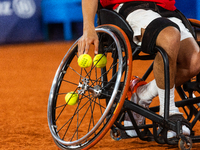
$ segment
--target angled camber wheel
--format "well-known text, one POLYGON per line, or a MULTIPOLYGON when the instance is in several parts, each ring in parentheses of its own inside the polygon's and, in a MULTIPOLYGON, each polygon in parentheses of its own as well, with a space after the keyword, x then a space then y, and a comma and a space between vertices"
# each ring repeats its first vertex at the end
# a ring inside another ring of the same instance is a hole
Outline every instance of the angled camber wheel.
POLYGON ((78 54, 77 53, 78 41, 75 42, 63 59, 58 69, 54 78, 49 97, 48 106, 48 123, 51 134, 57 146, 62 149, 88 149, 94 145, 105 135, 112 125, 117 117, 123 105, 130 81, 132 64, 132 53, 129 41, 125 33, 119 28, 113 25, 103 25, 95 29, 99 37, 99 53, 106 55, 108 61, 106 67, 100 69, 93 66, 85 69, 81 68, 77 65, 78 54), (79 94, 78 103, 72 106, 66 104, 64 96, 71 91, 73 91, 79 94))

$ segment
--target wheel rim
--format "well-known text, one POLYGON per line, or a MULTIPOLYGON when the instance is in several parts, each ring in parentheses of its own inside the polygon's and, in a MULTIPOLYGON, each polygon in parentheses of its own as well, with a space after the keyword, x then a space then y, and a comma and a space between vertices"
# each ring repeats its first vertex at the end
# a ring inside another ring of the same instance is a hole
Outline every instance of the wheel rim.
MULTIPOLYGON (((120 82, 122 74, 122 56, 118 55, 119 56, 118 61, 118 74, 116 78, 117 83, 116 81, 115 87, 112 94, 108 104, 105 110, 102 114, 101 118, 99 120, 93 127, 89 132, 85 135, 78 139, 73 141, 72 140, 66 141, 65 139, 64 141, 62 137, 58 135, 60 129, 56 129, 57 127, 57 125, 54 120, 57 120, 57 117, 52 117, 55 110, 53 110, 53 106, 51 106, 55 103, 53 97, 55 94, 55 85, 58 81, 59 78, 62 78, 63 75, 59 73, 63 71, 61 70, 66 67, 65 64, 62 64, 67 60, 63 60, 59 68, 53 82, 54 82, 51 89, 49 98, 48 115, 48 121, 50 130, 54 139, 60 143, 64 145, 67 145, 73 147, 71 148, 75 148, 77 147, 73 145, 80 144, 86 144, 88 143, 83 141, 85 141, 95 132, 105 119, 107 116, 113 104, 116 97, 117 91, 120 85, 120 82)), ((117 39, 113 33, 107 30, 106 30, 99 28, 98 27, 97 32, 104 33, 106 33, 112 36, 112 38, 114 38, 116 44, 118 44, 118 53, 121 53, 120 45, 119 41, 115 40, 117 39)), ((68 56, 73 54, 72 53, 74 52, 70 51, 66 54, 65 58, 70 57, 68 56)), ((81 84, 82 86, 84 82, 85 87, 87 85, 87 81, 85 79, 84 81, 82 80, 81 84)), ((77 42, 75 42, 71 49, 73 49, 77 46, 77 42)), ((98 86, 94 86, 97 91, 99 87, 98 86)), ((95 106, 93 105, 94 106, 89 109, 95 109, 95 106)), ((77 89, 74 91, 78 91, 78 87, 77 89)), ((94 83, 91 84, 95 85, 94 83)), ((96 103, 98 102, 93 101, 96 103)), ((81 108, 80 106, 79 109, 81 108)))

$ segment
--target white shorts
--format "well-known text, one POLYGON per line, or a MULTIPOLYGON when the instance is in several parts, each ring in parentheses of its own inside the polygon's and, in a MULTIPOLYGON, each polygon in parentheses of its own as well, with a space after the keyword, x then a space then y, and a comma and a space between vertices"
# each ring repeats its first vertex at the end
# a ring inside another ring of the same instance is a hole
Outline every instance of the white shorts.
MULTIPOLYGON (((129 24, 133 30, 134 31, 134 35, 133 39, 136 44, 141 45, 141 44, 136 37, 141 35, 141 28, 146 28, 150 22, 157 18, 161 17, 161 15, 151 10, 138 9, 129 14, 126 19, 129 24)), ((175 23, 179 26, 181 34, 181 41, 187 38, 192 37, 193 37, 191 33, 189 31, 184 25, 181 20, 175 17, 169 17, 168 19, 175 23)), ((118 8, 119 9, 115 11, 117 11, 120 9, 118 8)))

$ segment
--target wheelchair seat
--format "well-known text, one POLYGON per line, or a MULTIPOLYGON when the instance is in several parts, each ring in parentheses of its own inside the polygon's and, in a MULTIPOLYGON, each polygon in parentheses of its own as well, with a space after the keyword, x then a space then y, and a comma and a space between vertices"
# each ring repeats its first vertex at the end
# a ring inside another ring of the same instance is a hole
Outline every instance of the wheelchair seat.
MULTIPOLYGON (((118 13, 114 11, 109 9, 102 8, 98 10, 99 25, 106 24, 113 24, 121 28, 127 35, 130 41, 133 41, 133 38, 134 32, 128 23, 123 16, 118 13)), ((196 40, 196 35, 192 27, 192 26, 199 25, 197 22, 195 25, 194 20, 188 19, 177 9, 175 11, 179 14, 180 18, 185 26, 186 26, 191 33, 194 37, 196 40)))
POLYGON ((130 41, 133 41, 133 37, 134 33, 132 29, 128 23, 126 22, 125 18, 116 12, 112 10, 106 9, 102 8, 104 9, 100 9, 98 13, 99 23, 99 25, 106 24, 113 24, 119 27, 125 32, 128 37, 130 41))

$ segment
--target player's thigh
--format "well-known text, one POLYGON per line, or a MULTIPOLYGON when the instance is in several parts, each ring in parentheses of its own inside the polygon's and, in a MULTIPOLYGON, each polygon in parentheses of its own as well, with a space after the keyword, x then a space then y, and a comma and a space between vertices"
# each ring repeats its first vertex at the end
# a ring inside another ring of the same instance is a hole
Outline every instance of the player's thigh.
POLYGON ((157 13, 151 10, 147 10, 139 9, 135 11, 134 11, 128 15, 126 19, 129 24, 134 32, 134 37, 133 39, 136 44, 140 45, 142 40, 142 39, 145 29, 149 24, 151 22, 155 19, 162 17, 157 13))

